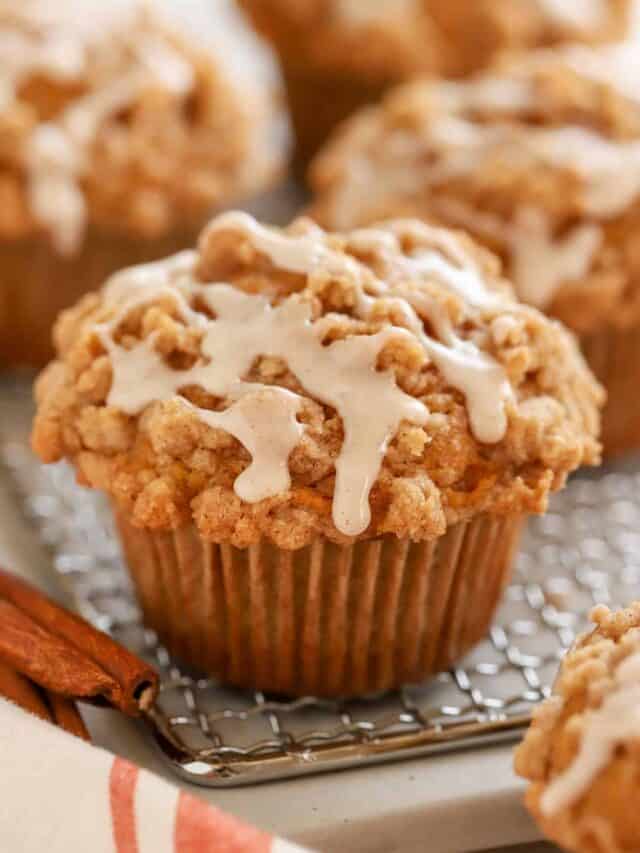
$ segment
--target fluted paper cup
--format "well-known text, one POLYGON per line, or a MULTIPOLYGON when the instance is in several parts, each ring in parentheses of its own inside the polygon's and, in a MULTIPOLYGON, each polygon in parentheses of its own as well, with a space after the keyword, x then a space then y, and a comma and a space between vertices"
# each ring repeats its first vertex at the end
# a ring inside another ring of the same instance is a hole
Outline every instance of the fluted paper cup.
POLYGON ((483 516, 455 526, 434 542, 418 543, 387 537, 343 547, 321 539, 298 551, 285 551, 265 541, 245 549, 204 542, 192 525, 166 533, 135 528, 121 512, 115 513, 127 562, 147 624, 153 628, 173 655, 228 684, 292 695, 357 695, 415 682, 449 667, 485 635, 510 573, 513 553, 519 537, 521 518, 483 516))
POLYGON ((580 338, 580 342, 588 364, 607 391, 607 401, 603 415, 602 438, 605 456, 611 456, 640 447, 640 405, 638 398, 640 387, 640 325, 636 324, 624 329, 610 327, 580 338))
POLYGON ((338 124, 354 113, 361 106, 378 101, 389 84, 369 83, 352 75, 320 73, 289 64, 285 58, 283 68, 288 100, 296 141, 294 166, 299 176, 304 177, 308 164, 338 124))
POLYGON ((58 253, 43 235, 13 240, 0 239, 0 366, 43 366, 54 354, 51 339, 51 328, 60 311, 74 303, 85 293, 100 287, 111 274, 126 267, 166 257, 194 243, 203 223, 199 222, 178 231, 158 238, 148 238, 91 227, 85 236, 81 250, 69 257, 58 253))

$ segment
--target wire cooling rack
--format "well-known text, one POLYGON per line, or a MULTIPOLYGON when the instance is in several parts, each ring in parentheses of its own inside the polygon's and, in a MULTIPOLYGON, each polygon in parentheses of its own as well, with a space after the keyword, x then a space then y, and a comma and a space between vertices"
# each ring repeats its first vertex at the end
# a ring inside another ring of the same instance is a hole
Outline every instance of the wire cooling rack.
POLYGON ((577 477, 554 500, 547 516, 530 521, 513 579, 487 638, 454 670, 426 683, 356 701, 329 701, 308 697, 291 702, 276 696, 227 689, 180 666, 141 623, 112 529, 108 509, 99 496, 78 487, 66 465, 39 466, 28 448, 28 426, 31 408, 26 384, 14 381, 0 386, 3 423, 0 427, 0 450, 6 468, 21 497, 25 512, 50 550, 56 571, 64 578, 83 616, 153 662, 162 676, 161 694, 147 721, 167 761, 178 774, 192 782, 210 786, 232 786, 488 744, 518 737, 536 703, 548 694, 561 657, 579 632, 587 628, 589 611, 595 603, 621 605, 640 597, 640 459, 615 470, 577 477))

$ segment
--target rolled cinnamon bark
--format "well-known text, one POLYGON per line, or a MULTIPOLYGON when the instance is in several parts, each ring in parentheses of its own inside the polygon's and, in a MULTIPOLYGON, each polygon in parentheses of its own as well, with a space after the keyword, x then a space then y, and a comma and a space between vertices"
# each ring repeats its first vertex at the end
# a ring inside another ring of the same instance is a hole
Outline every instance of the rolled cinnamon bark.
POLYGON ((132 716, 137 716, 154 701, 158 689, 158 676, 154 669, 103 633, 49 599, 36 589, 10 572, 0 569, 0 658, 41 686, 66 697, 105 702, 132 716))
POLYGON ((115 680, 101 669, 89 658, 66 641, 44 629, 11 603, 0 599, 0 658, 15 670, 24 675, 46 690, 50 690, 67 697, 90 699, 102 696, 115 704, 118 700, 119 686, 115 680))
POLYGON ((48 722, 52 722, 71 734, 90 742, 90 735, 74 703, 70 700, 55 694, 45 693, 25 677, 0 661, 0 696, 5 698, 27 711, 48 722))
POLYGON ((88 742, 92 741, 80 714, 75 705, 71 700, 53 693, 49 693, 46 697, 53 717, 53 721, 61 728, 70 733, 88 742))
POLYGON ((18 673, 0 660, 0 695, 17 705, 48 722, 53 722, 53 717, 40 692, 28 679, 18 673))

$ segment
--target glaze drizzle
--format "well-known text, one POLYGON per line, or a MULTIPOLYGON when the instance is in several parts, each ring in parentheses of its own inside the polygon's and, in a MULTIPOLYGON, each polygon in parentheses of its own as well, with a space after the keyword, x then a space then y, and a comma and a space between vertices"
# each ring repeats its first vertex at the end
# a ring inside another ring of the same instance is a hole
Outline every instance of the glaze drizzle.
POLYGON ((87 84, 89 64, 99 68, 100 85, 79 95, 57 116, 36 125, 26 141, 25 161, 28 181, 28 199, 35 219, 50 232, 55 247, 60 254, 74 254, 82 241, 87 219, 86 200, 79 184, 87 168, 90 152, 100 126, 109 118, 133 103, 143 91, 155 86, 181 99, 191 91, 194 82, 192 69, 164 35, 145 0, 110 0, 93 4, 89 13, 83 0, 66 0, 54 3, 49 0, 0 0, 0 60, 3 78, 0 82, 0 110, 9 110, 16 102, 22 85, 34 76, 41 76, 60 84, 87 84))
POLYGON ((425 103, 424 127, 388 132, 381 146, 374 116, 364 116, 354 128, 356 153, 348 158, 340 181, 331 192, 329 217, 339 227, 346 227, 397 201, 422 206, 421 194, 427 194, 426 207, 449 221, 502 243, 510 260, 509 273, 523 299, 539 308, 549 307, 562 283, 582 278, 590 270, 604 239, 603 223, 624 213, 640 196, 640 141, 615 141, 590 128, 576 125, 544 127, 517 123, 514 119, 537 105, 539 94, 531 73, 554 57, 580 74, 615 87, 624 98, 638 91, 638 58, 635 44, 602 49, 572 48, 552 54, 542 51, 522 60, 513 77, 487 75, 468 81, 415 86, 408 96, 415 98, 417 119, 422 114, 421 98, 428 96, 437 107, 434 118, 425 103), (584 220, 558 236, 543 209, 523 206, 508 219, 476 209, 446 193, 448 186, 487 169, 496 170, 501 162, 515 165, 541 165, 575 176, 579 182, 577 204, 584 220), (474 115, 483 110, 494 117, 486 123, 474 115))
POLYGON ((541 800, 541 808, 544 814, 551 815, 575 803, 588 789, 598 774, 604 770, 611 760, 617 747, 631 740, 640 739, 640 653, 634 653, 623 660, 618 666, 613 677, 614 682, 610 692, 605 696, 600 707, 586 713, 578 754, 569 767, 554 779, 543 794, 541 800))
MULTIPOLYGON (((219 232, 230 231, 247 240, 253 250, 265 256, 276 268, 307 276, 319 271, 348 276, 355 284, 355 316, 366 319, 379 299, 392 300, 403 316, 404 326, 389 326, 374 334, 358 334, 324 345, 324 319, 314 321, 309 294, 295 293, 274 306, 264 295, 247 293, 225 283, 203 283, 195 278, 196 253, 186 252, 165 261, 125 271, 114 277, 106 287, 106 302, 117 310, 114 319, 95 328, 112 362, 112 384, 106 403, 134 416, 154 402, 174 398, 187 386, 199 386, 215 397, 230 402, 223 412, 200 409, 182 398, 203 422, 232 434, 249 452, 253 460, 233 485, 239 498, 251 503, 284 493, 291 487, 288 458, 303 436, 304 426, 297 418, 304 398, 284 388, 244 380, 257 357, 282 358, 310 396, 336 410, 343 422, 344 439, 337 461, 332 518, 338 530, 352 537, 365 531, 371 522, 369 498, 389 444, 403 422, 425 426, 430 415, 425 405, 398 387, 393 372, 376 369, 381 351, 394 339, 420 340, 427 358, 437 366, 449 383, 465 395, 472 429, 480 441, 495 443, 503 438, 507 428, 506 405, 513 393, 502 366, 470 341, 459 338, 444 312, 439 312, 419 284, 421 280, 437 281, 459 296, 467 294, 466 312, 495 309, 500 297, 486 290, 473 263, 434 231, 435 248, 404 256, 408 280, 393 287, 376 277, 353 257, 333 250, 322 240, 322 231, 293 236, 261 225, 246 213, 232 212, 217 217, 208 227, 204 240, 219 232), (202 330, 201 357, 189 370, 173 370, 155 349, 153 334, 127 349, 113 338, 122 321, 133 308, 165 294, 172 295, 183 323, 202 330), (438 330, 439 340, 426 333, 423 320, 428 318, 438 330), (195 296, 206 312, 192 308, 195 296)), ((353 235, 353 246, 382 245, 400 255, 399 241, 391 228, 366 229, 353 235)))

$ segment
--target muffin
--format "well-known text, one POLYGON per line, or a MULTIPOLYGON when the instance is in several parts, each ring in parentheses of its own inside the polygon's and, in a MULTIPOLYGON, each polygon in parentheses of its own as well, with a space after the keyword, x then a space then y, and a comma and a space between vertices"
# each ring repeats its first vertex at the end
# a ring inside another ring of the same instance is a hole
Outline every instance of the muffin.
POLYGON ((417 216, 465 229, 501 257, 521 299, 563 321, 579 338, 589 364, 609 394, 603 428, 604 452, 611 454, 640 446, 640 407, 633 405, 640 378, 640 109, 637 47, 632 44, 596 49, 577 47, 506 60, 490 73, 465 82, 418 83, 395 89, 378 108, 369 108, 351 120, 313 164, 312 181, 317 197, 311 212, 328 227, 347 228, 393 216, 417 216))
POLYGON ((567 41, 593 42, 621 37, 627 28, 629 0, 603 0, 576 2, 569 0, 402 0, 306 0, 239 0, 258 28, 274 45, 282 61, 297 138, 299 161, 306 162, 337 123, 365 103, 376 101, 389 86, 420 75, 462 77, 485 68, 499 51, 535 48, 567 41))
POLYGON ((493 258, 463 236, 415 221, 397 221, 345 234, 329 234, 303 218, 282 231, 261 225, 246 213, 232 212, 213 219, 200 238, 198 250, 124 272, 63 314, 54 332, 58 356, 37 381, 33 447, 44 462, 71 459, 80 482, 109 494, 127 560, 147 622, 175 655, 231 684, 292 694, 358 694, 416 680, 447 668, 484 635, 505 583, 524 516, 545 510, 548 495, 581 463, 597 463, 600 391, 571 338, 559 325, 515 301, 493 258))
POLYGON ((4 364, 44 364, 51 357, 50 328, 60 310, 123 266, 163 257, 193 243, 212 210, 265 188, 278 174, 285 158, 284 121, 272 83, 239 79, 224 53, 201 45, 141 0, 103 0, 88 13, 82 0, 29 0, 0 8, 0 310, 0 362, 4 364))
POLYGON ((566 657, 553 696, 537 709, 531 728, 516 754, 516 771, 530 782, 525 802, 545 835, 566 849, 578 853, 630 853, 640 848, 640 795, 638 785, 640 769, 640 603, 634 603, 630 608, 613 613, 601 605, 591 613, 597 627, 592 633, 580 639, 566 657))

